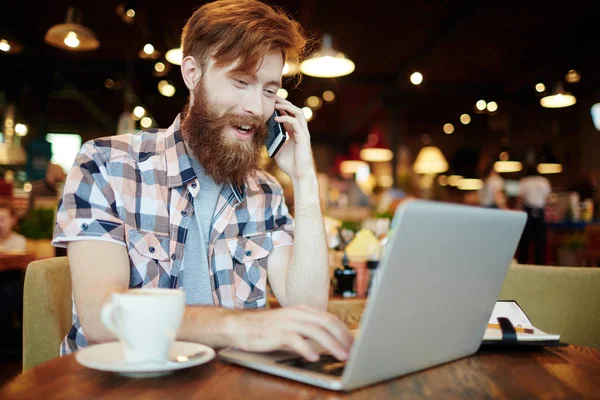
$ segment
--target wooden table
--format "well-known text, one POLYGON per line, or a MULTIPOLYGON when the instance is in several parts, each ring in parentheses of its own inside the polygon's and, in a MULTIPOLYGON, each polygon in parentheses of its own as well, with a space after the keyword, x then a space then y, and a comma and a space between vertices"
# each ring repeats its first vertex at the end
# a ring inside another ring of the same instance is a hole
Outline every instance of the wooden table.
POLYGON ((15 378, 0 389, 0 399, 70 398, 75 399, 132 399, 136 398, 157 399, 278 399, 376 399, 399 398, 412 399, 429 398, 434 399, 533 398, 574 399, 600 396, 600 350, 576 346, 547 348, 523 348, 515 350, 483 350, 473 356, 345 394, 321 389, 232 365, 216 360, 204 365, 176 372, 172 375, 158 378, 140 379, 126 378, 110 373, 96 371, 80 366, 72 356, 54 359, 40 365, 15 378))

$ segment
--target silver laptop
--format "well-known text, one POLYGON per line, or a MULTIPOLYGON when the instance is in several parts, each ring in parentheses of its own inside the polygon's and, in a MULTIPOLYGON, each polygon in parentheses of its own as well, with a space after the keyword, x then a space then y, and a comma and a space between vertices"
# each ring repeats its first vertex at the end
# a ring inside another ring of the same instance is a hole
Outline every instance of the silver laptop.
POLYGON ((322 355, 320 363, 311 363, 290 352, 254 353, 228 348, 220 352, 220 357, 226 361, 276 375, 333 390, 351 390, 471 355, 479 348, 490 316, 501 288, 526 221, 525 213, 415 200, 397 208, 384 254, 378 270, 378 285, 369 296, 354 343, 346 363, 339 363, 330 355, 322 355))

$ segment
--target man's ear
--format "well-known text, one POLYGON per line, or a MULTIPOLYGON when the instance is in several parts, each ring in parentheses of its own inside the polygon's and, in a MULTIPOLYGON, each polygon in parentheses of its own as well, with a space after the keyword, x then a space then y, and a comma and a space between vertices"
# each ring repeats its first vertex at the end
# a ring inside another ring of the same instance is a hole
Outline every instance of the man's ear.
POLYGON ((195 57, 188 55, 182 60, 181 67, 181 71, 184 82, 187 88, 193 93, 197 83, 201 76, 201 68, 200 64, 196 62, 195 57))

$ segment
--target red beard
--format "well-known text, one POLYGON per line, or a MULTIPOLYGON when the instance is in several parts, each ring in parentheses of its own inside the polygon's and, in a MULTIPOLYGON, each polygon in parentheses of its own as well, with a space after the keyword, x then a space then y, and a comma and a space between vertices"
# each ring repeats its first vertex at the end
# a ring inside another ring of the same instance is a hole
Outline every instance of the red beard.
POLYGON ((243 116, 227 111, 221 116, 210 103, 203 84, 202 80, 197 84, 194 94, 194 104, 190 107, 189 102, 182 112, 181 130, 183 139, 192 153, 193 157, 202 165, 206 172, 216 183, 231 183, 239 185, 243 185, 247 177, 259 169, 261 150, 264 145, 267 133, 266 123, 258 116, 243 116), (252 126, 254 133, 250 141, 241 141, 226 134, 225 129, 229 127, 237 127, 247 125, 252 126))

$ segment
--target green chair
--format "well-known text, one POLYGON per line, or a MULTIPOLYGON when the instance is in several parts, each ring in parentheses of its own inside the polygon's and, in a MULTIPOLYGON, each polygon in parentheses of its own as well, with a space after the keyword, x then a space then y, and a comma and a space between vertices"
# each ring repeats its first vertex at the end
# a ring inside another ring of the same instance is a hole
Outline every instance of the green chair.
POLYGON ((70 271, 67 257, 60 257, 35 261, 30 263, 26 271, 24 286, 23 311, 23 372, 43 362, 59 356, 60 345, 72 324, 72 302, 71 295, 72 291, 70 271))
POLYGON ((534 326, 548 333, 556 333, 561 335, 561 342, 592 347, 600 349, 600 268, 561 267, 528 265, 523 265, 512 263, 499 297, 502 300, 515 300, 527 314, 534 326))

